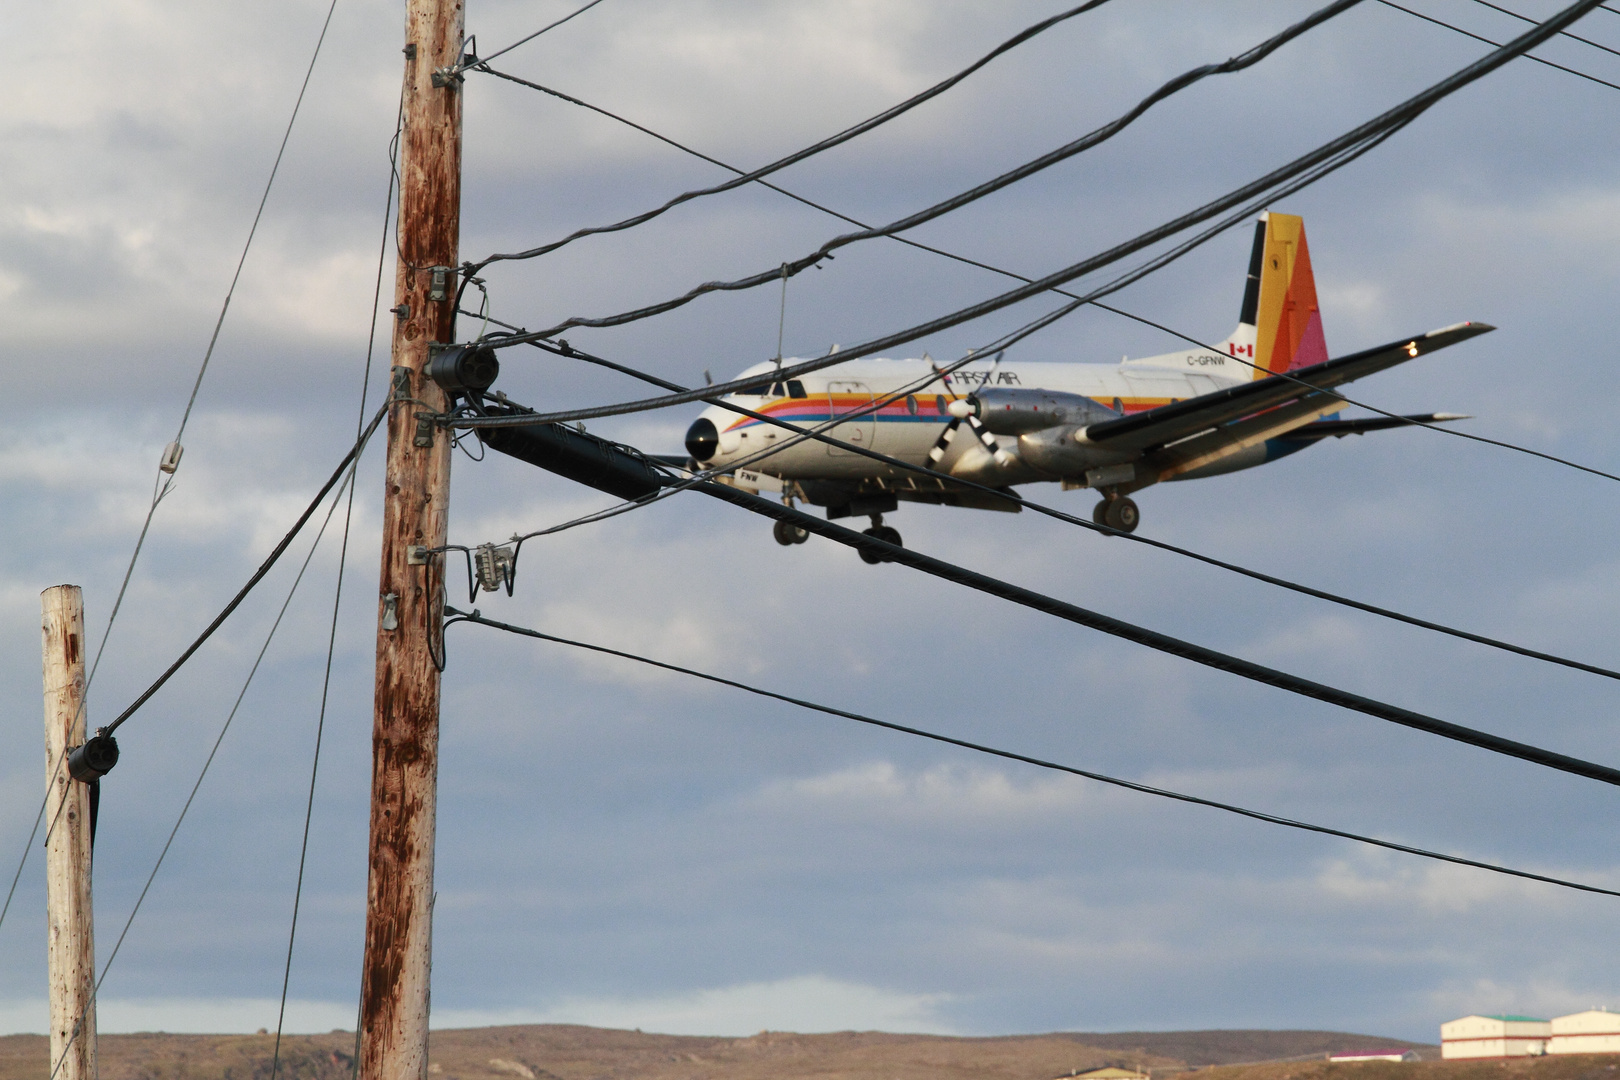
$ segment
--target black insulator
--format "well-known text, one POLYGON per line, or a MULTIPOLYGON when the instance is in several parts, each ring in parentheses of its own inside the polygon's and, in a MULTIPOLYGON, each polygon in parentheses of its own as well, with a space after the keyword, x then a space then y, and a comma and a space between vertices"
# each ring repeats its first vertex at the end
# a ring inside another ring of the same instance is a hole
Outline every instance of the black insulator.
POLYGON ((108 734, 98 733, 70 752, 68 758, 68 769, 74 779, 84 783, 93 783, 112 770, 119 760, 119 751, 115 738, 108 734))
POLYGON ((487 345, 476 344, 443 347, 435 350, 428 366, 429 377, 444 390, 454 393, 483 392, 493 384, 499 373, 499 363, 494 350, 487 345))

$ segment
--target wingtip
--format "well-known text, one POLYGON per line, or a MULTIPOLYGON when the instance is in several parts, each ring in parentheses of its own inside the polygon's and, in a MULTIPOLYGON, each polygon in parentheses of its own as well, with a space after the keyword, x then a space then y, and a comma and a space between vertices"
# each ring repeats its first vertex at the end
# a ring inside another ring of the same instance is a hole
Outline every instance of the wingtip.
POLYGON ((1425 334, 1426 339, 1461 332, 1467 332, 1471 334, 1480 334, 1490 332, 1498 329, 1494 325, 1476 321, 1466 321, 1433 330, 1425 334))
POLYGON ((1430 418, 1431 422, 1449 422, 1465 420, 1475 418, 1470 414, 1461 414, 1445 412, 1437 412, 1432 414, 1430 418))

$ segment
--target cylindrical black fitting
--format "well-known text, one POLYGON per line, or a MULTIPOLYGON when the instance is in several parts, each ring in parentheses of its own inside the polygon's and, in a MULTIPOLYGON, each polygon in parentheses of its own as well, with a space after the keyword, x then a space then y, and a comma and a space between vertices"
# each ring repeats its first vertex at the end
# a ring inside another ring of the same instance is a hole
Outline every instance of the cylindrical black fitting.
POLYGON ((114 736, 98 732, 83 744, 73 749, 68 756, 68 769, 74 779, 84 783, 94 782, 112 770, 119 760, 119 750, 114 736))
POLYGON ((494 349, 482 344, 472 344, 441 347, 434 350, 428 366, 429 377, 444 390, 454 393, 475 393, 487 390, 499 375, 499 363, 494 349))

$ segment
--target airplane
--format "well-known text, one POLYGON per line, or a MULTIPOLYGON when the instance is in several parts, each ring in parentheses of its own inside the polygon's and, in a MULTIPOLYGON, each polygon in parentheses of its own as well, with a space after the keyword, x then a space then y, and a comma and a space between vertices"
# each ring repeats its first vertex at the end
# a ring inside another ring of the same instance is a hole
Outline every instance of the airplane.
MULTIPOLYGON (((942 375, 930 359, 857 358, 793 380, 773 376, 788 360, 756 363, 737 378, 760 377, 758 384, 725 399, 803 430, 857 412, 892 394, 897 399, 824 430, 830 437, 944 474, 944 478, 911 472, 820 441, 803 440, 740 466, 726 469, 793 437, 790 432, 711 404, 690 427, 685 438, 689 468, 715 470, 734 485, 824 507, 829 519, 868 515, 867 534, 900 546, 900 533, 882 521, 904 501, 1017 512, 1015 485, 1058 481, 1064 490, 1088 488, 1101 493, 1092 520, 1129 533, 1141 519, 1131 494, 1159 482, 1198 479, 1248 469, 1295 453, 1328 438, 1469 417, 1448 413, 1341 420, 1342 401, 1326 391, 1495 329, 1481 322, 1463 322, 1335 359, 1328 356, 1302 217, 1267 211, 1258 219, 1238 327, 1214 349, 1196 348, 1112 364, 1004 362, 1000 354, 942 375), (948 477, 997 488, 1010 499, 958 484, 948 477), (955 438, 965 424, 974 437, 955 438)), ((774 538, 785 546, 805 541, 804 529, 778 521, 774 538)), ((864 561, 878 563, 882 555, 861 550, 864 561)))

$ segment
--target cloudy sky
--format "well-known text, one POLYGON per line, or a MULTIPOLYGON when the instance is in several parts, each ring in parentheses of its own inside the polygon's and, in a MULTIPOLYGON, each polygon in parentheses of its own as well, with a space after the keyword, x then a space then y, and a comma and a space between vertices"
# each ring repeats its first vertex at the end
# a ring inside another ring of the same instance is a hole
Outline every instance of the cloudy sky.
MULTIPOLYGON (((555 1020, 702 1033, 869 1028, 967 1033, 1239 1027, 1326 1027, 1433 1041, 1438 1022, 1475 1010, 1555 1014, 1619 1000, 1615 901, 1402 858, 1017 767, 474 627, 455 628, 445 680, 433 993, 436 1025, 555 1020)), ((1294 817, 1620 888, 1612 791, 1196 668, 814 541, 784 550, 757 518, 693 497, 526 546, 514 598, 484 598, 484 612, 911 724, 1294 817)), ((325 13, 322 1, 70 0, 0 13, 9 88, 0 119, 0 342, 13 405, 0 436, 0 672, 11 707, 0 730, 0 867, 9 882, 41 796, 38 592, 61 581, 85 586, 92 639, 100 635, 325 13)), ((1365 159, 1276 208, 1306 216, 1330 350, 1338 354, 1472 317, 1500 331, 1356 386, 1379 408, 1472 413, 1466 429, 1612 469, 1620 452, 1613 296, 1620 281, 1620 98, 1615 90, 1522 59, 1444 103, 1365 159)), ((177 654, 267 552, 353 439, 401 65, 400 3, 341 0, 189 429, 177 489, 161 506, 91 695, 91 723, 109 720, 177 654)), ((1257 471, 1142 493, 1146 533, 1334 591, 1598 663, 1615 663, 1620 491, 1613 482, 1461 439, 1409 430, 1335 442, 1257 471)), ((1061 6, 1050 2, 610 0, 500 62, 741 166, 766 162, 905 98, 1061 6)), ((1140 623, 1445 718, 1598 760, 1615 759, 1612 684, 1368 618, 1040 518, 910 506, 891 518, 911 546, 1140 623)), ((328 534, 103 987, 103 1029, 247 1030, 274 1025, 338 557, 328 534)), ((1345 130, 1479 56, 1487 47, 1369 0, 1255 67, 1176 96, 1108 145, 919 231, 920 239, 1022 272, 1044 273, 1140 232, 1345 130)), ((1310 2, 1119 0, 1045 34, 899 122, 780 175, 783 185, 856 216, 887 221, 1091 130, 1179 70, 1238 53, 1316 6, 1310 2)), ((611 121, 484 75, 467 82, 463 257, 538 243, 637 211, 724 174, 611 121)), ((361 948, 380 467, 373 453, 362 473, 291 988, 290 1029, 352 1027, 361 948)), ((761 189, 693 203, 645 227, 488 272, 494 314, 527 325, 607 313, 802 254, 843 226, 761 189)), ((119 733, 124 759, 104 786, 95 883, 100 954, 106 958, 297 572, 289 558, 192 665, 119 733)), ((785 347, 801 356, 907 325, 1001 290, 999 278, 890 243, 866 243, 789 285, 785 347)), ((688 384, 773 355, 780 297, 768 290, 718 297, 628 329, 572 334, 575 343, 688 384)), ((451 540, 479 544, 607 505, 609 498, 494 457, 454 465, 451 540)), ((1116 298, 1122 306, 1207 339, 1232 327, 1248 251, 1247 229, 1233 232, 1116 298)), ((0 1031, 44 1030, 43 868, 36 847, 0 935, 0 1031)), ((1020 345, 1022 360, 1111 360, 1175 348, 1168 337, 1092 310, 1020 345)), ((518 400, 562 406, 641 396, 627 379, 512 353, 501 383, 518 400)), ((486 54, 570 10, 561 0, 473 0, 467 20, 486 54)), ((674 451, 694 408, 592 426, 655 451, 674 451)), ((1468 0, 1411 0, 1422 10, 1502 41, 1522 24, 1468 0)), ((911 346, 950 356, 1024 320, 1033 304, 911 346)), ((1619 82, 1616 56, 1563 40, 1546 57, 1619 82)), ((1576 31, 1620 48, 1620 15, 1599 10, 1576 31)), ((1048 487, 1029 494, 1080 514, 1093 497, 1048 487)))

